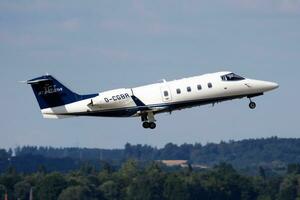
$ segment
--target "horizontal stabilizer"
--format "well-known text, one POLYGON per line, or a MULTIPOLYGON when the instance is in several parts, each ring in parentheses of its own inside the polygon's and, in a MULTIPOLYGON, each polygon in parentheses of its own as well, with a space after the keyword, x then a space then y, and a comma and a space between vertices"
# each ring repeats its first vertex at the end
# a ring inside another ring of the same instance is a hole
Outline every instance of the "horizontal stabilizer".
POLYGON ((75 116, 62 115, 48 114, 42 114, 43 116, 43 118, 50 119, 61 119, 73 117, 75 116))
POLYGON ((27 81, 26 83, 29 84, 35 84, 48 81, 52 81, 51 80, 50 78, 35 78, 37 79, 32 79, 27 81))

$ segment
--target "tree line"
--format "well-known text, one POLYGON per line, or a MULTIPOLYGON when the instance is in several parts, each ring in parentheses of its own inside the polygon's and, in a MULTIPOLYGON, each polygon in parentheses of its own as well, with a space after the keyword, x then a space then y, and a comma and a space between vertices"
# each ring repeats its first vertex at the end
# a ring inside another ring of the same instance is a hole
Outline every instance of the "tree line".
POLYGON ((121 165, 125 160, 132 159, 143 161, 168 160, 187 160, 191 164, 199 164, 211 167, 221 162, 231 163, 237 169, 246 173, 254 175, 257 173, 257 168, 261 166, 268 170, 267 174, 281 174, 285 172, 288 163, 300 163, 300 139, 287 139, 272 137, 263 139, 253 139, 237 141, 221 142, 217 144, 211 143, 203 145, 199 143, 191 144, 184 144, 180 145, 169 143, 162 148, 152 147, 148 145, 134 145, 127 143, 124 148, 120 149, 77 148, 64 148, 25 146, 7 150, 0 149, 0 172, 3 172, 9 165, 13 165, 19 172, 31 172, 36 171, 37 167, 41 164, 47 167, 49 171, 60 171, 65 172, 76 169, 85 161, 88 161, 96 163, 101 160, 107 161, 114 165, 121 165), (27 162, 26 166, 21 164, 27 162))
POLYGON ((288 166, 287 173, 281 176, 266 177, 263 168, 259 168, 259 176, 246 176, 239 173, 230 164, 220 163, 209 170, 201 171, 194 171, 192 167, 182 168, 170 171, 158 162, 150 162, 146 164, 142 164, 138 161, 134 160, 128 160, 122 164, 120 168, 116 169, 108 163, 102 163, 102 168, 98 170, 87 162, 80 167, 80 169, 64 173, 55 172, 47 173, 41 168, 36 172, 29 174, 17 173, 13 167, 9 167, 5 172, 0 174, 0 199, 4 199, 5 194, 10 199, 28 200, 31 195, 32 199, 55 200, 128 200, 167 200, 171 199, 176 200, 207 200, 211 199, 218 200, 250 200, 254 199, 265 200, 292 200, 300 198, 300 192, 298 189, 300 185, 300 164, 292 164, 288 166))

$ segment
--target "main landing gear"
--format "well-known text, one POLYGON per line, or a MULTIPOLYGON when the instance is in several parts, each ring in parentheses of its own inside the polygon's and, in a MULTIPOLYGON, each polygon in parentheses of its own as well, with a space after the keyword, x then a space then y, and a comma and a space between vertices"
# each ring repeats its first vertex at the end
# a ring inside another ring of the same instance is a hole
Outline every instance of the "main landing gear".
POLYGON ((148 129, 146 128, 155 129, 156 127, 156 123, 152 122, 143 122, 142 126, 144 127, 142 128, 148 129))
POLYGON ((251 109, 255 109, 256 107, 256 103, 254 102, 249 98, 250 99, 249 108, 251 109))
POLYGON ((147 113, 141 116, 141 119, 143 123, 142 124, 143 128, 148 129, 146 128, 155 129, 156 127, 156 125, 154 115, 152 112, 148 112, 150 113, 147 113))

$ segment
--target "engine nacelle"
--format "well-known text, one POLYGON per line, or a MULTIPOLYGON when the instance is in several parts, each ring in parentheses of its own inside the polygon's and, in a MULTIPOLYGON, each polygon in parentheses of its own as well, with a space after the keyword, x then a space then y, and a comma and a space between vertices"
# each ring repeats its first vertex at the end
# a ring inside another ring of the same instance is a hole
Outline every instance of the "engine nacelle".
POLYGON ((127 106, 131 105, 133 101, 131 97, 131 90, 129 89, 117 89, 111 91, 100 93, 99 96, 96 97, 92 99, 91 104, 93 106, 97 106, 103 108, 110 108, 122 106, 127 106))

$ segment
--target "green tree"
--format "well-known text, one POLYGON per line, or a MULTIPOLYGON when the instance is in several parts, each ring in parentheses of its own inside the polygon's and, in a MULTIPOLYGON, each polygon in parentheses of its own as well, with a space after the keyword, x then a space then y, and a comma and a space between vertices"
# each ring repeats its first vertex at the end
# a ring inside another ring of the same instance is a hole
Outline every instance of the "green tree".
POLYGON ((4 198, 6 191, 6 187, 4 185, 0 185, 0 199, 4 199, 4 198))
POLYGON ((157 163, 152 163, 149 167, 139 175, 134 177, 132 181, 127 188, 126 193, 126 199, 135 200, 159 200, 163 199, 163 185, 165 176, 163 172, 161 170, 157 163))
POLYGON ((264 180, 263 179, 262 177, 252 177, 252 184, 255 189, 255 191, 259 194, 258 197, 259 200, 270 200, 277 199, 278 194, 281 182, 282 182, 282 178, 280 177, 270 177, 264 180))
POLYGON ((102 193, 105 199, 112 200, 117 200, 121 198, 121 195, 120 190, 118 184, 113 181, 114 180, 111 180, 104 182, 99 188, 98 190, 102 193))
POLYGON ((80 173, 84 175, 94 174, 96 173, 96 169, 95 168, 91 163, 87 162, 83 164, 80 168, 80 173))
POLYGON ((14 186, 15 184, 21 180, 21 176, 18 174, 17 173, 14 167, 10 166, 6 171, 0 178, 0 184, 4 185, 9 196, 9 197, 13 196, 14 186))
POLYGON ((290 174, 300 174, 300 164, 289 164, 287 168, 287 173, 290 174))
POLYGON ((7 160, 9 157, 9 155, 5 149, 0 149, 0 160, 7 160))
POLYGON ((64 178, 61 174, 57 173, 52 173, 47 175, 41 180, 41 181, 38 186, 36 195, 37 199, 50 200, 57 200, 58 197, 62 190, 66 188, 67 184, 64 178))
POLYGON ((187 190, 185 194, 186 196, 185 200, 186 199, 192 200, 205 199, 209 199, 208 191, 205 189, 201 182, 202 180, 202 178, 199 173, 194 173, 196 172, 192 173, 191 173, 189 177, 185 177, 186 180, 185 181, 187 184, 187 190))
POLYGON ((279 199, 280 200, 295 200, 297 197, 297 188, 299 187, 298 184, 298 177, 295 175, 288 175, 283 181, 280 186, 279 199))
POLYGON ((41 163, 38 167, 37 172, 42 173, 40 174, 45 174, 47 172, 46 167, 42 164, 41 163))
POLYGON ((120 173, 123 178, 130 179, 138 174, 139 170, 137 161, 135 160, 129 159, 131 160, 129 160, 123 164, 119 172, 120 172, 120 173))
POLYGON ((166 179, 164 185, 164 190, 163 194, 166 199, 175 200, 179 200, 186 199, 188 193, 187 188, 187 186, 184 180, 176 174, 169 174, 166 179))
POLYGON ((14 195, 16 199, 25 200, 29 198, 30 191, 31 187, 30 183, 27 183, 29 182, 22 180, 24 181, 21 181, 15 184, 14 189, 14 195))
POLYGON ((263 178, 264 181, 266 179, 266 175, 265 170, 261 165, 259 168, 259 176, 263 178))
POLYGON ((112 166, 111 166, 109 162, 103 161, 101 161, 102 170, 100 171, 105 171, 109 174, 110 174, 114 171, 112 166))
POLYGON ((233 168, 230 164, 222 163, 217 165, 212 172, 203 175, 204 183, 203 183, 209 192, 209 199, 235 200, 244 199, 254 199, 258 196, 254 189, 252 184, 251 184, 250 180, 245 177, 240 176, 233 168))
POLYGON ((92 200, 101 199, 99 198, 93 197, 91 193, 87 187, 81 186, 70 186, 62 191, 58 198, 58 200, 92 200))

